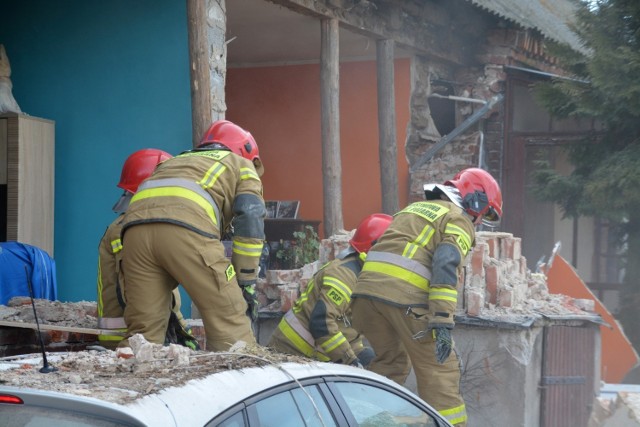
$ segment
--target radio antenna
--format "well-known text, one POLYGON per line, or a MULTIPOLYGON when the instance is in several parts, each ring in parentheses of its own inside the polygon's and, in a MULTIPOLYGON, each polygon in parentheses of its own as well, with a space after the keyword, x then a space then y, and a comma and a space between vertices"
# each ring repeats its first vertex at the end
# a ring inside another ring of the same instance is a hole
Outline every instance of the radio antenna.
POLYGON ((27 280, 31 302, 36 323, 39 340, 43 358, 43 367, 38 372, 45 373, 49 373, 57 371, 58 369, 48 363, 45 350, 45 347, 40 328, 34 300, 34 294, 27 266, 24 265, 25 272, 27 280))

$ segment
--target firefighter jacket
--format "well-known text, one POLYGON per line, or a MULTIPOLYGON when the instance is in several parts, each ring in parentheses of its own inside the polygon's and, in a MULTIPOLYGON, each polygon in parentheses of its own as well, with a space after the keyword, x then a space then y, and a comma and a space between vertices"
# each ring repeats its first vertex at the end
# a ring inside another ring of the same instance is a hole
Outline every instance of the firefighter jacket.
POLYGON ((229 151, 218 149, 196 149, 181 154, 160 164, 151 176, 140 185, 127 210, 123 222, 123 233, 130 227, 139 224, 159 222, 172 223, 213 239, 220 239, 223 233, 233 231, 232 268, 227 271, 228 277, 237 274, 238 282, 241 286, 255 283, 264 239, 264 218, 266 213, 262 193, 262 184, 252 162, 229 151))
MULTIPOLYGON (((111 329, 120 332, 126 332, 126 324, 123 317, 125 303, 119 280, 119 274, 122 245, 120 236, 124 214, 120 214, 107 228, 100 241, 98 250, 97 299, 98 328, 107 330, 111 329)), ((173 299, 172 310, 181 326, 186 329, 187 325, 181 312, 181 303, 179 291, 175 289, 173 293, 173 299)), ((99 336, 99 341, 111 341, 116 342, 122 340, 124 336, 103 334, 99 336)))
POLYGON ((318 360, 349 364, 357 359, 356 353, 363 349, 362 337, 350 324, 350 308, 352 291, 362 266, 357 253, 352 253, 342 258, 333 260, 320 269, 309 282, 306 289, 280 322, 274 338, 288 341, 289 346, 297 349, 299 353, 318 360))
MULTIPOLYGON (((118 268, 122 246, 120 236, 122 225, 123 214, 121 214, 108 226, 99 244, 98 253, 97 300, 98 328, 105 329, 112 329, 126 331, 126 325, 123 318, 123 311, 124 303, 118 281, 118 268)), ((105 337, 101 336, 103 339, 110 338, 114 340, 119 340, 123 337, 105 337)))
POLYGON ((468 215, 460 208, 448 201, 440 200, 415 202, 397 213, 388 229, 374 245, 369 252, 358 280, 357 292, 352 296, 379 300, 396 306, 427 308, 430 315, 429 323, 433 321, 434 316, 442 323, 452 327, 454 314, 457 303, 457 283, 462 267, 462 262, 473 245, 475 237, 475 229, 468 215))

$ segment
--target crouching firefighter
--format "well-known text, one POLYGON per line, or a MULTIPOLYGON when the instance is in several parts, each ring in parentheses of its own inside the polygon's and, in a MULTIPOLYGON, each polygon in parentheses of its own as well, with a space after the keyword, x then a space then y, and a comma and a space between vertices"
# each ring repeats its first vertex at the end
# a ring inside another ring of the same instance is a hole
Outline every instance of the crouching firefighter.
POLYGON ((502 214, 502 198, 500 188, 492 176, 482 169, 470 168, 462 171, 444 184, 428 184, 424 186, 426 200, 413 203, 394 215, 393 222, 370 250, 357 283, 352 309, 354 327, 366 335, 376 355, 370 366, 371 370, 403 385, 413 366, 419 396, 431 405, 456 426, 465 426, 467 422, 466 407, 460 392, 460 365, 451 336, 457 302, 457 282, 466 256, 475 242, 475 226, 481 224, 496 226, 502 214))
POLYGON ((373 214, 364 219, 359 225, 350 241, 350 247, 320 269, 309 282, 305 291, 280 321, 270 340, 268 346, 277 351, 289 354, 306 356, 321 361, 328 361, 362 367, 367 367, 375 355, 370 347, 365 346, 362 335, 351 326, 351 296, 366 255, 371 246, 387 228, 393 217, 383 214, 373 214))
MULTIPOLYGON (((169 319, 168 312, 163 309, 171 305, 171 292, 180 284, 186 291, 201 314, 206 335, 206 349, 216 351, 225 351, 238 341, 256 344, 250 320, 257 316, 258 304, 254 287, 263 246, 265 209, 260 178, 263 169, 256 142, 250 133, 230 121, 220 120, 212 124, 197 147, 163 162, 139 188, 124 216, 122 234, 123 243, 122 268, 126 306, 124 314, 129 334, 141 333, 150 343, 162 343, 169 319), (227 231, 233 229, 231 263, 227 258, 220 238, 227 231)), ((128 345, 128 340, 122 340, 120 347, 128 345)))
MULTIPOLYGON (((111 330, 120 334, 110 335, 106 334, 97 336, 102 345, 108 348, 115 348, 124 337, 119 333, 126 333, 127 329, 123 316, 125 304, 120 283, 119 272, 122 246, 120 237, 122 226, 123 215, 142 181, 149 177, 158 164, 172 157, 169 153, 156 149, 142 149, 131 154, 126 160, 122 168, 120 180, 117 186, 125 191, 112 209, 119 215, 107 228, 100 242, 98 252, 97 297, 98 329, 111 330)), ((168 326, 165 336, 165 343, 178 343, 194 349, 198 348, 197 341, 190 333, 181 312, 181 301, 179 292, 176 288, 173 293, 170 314, 171 321, 168 326)))

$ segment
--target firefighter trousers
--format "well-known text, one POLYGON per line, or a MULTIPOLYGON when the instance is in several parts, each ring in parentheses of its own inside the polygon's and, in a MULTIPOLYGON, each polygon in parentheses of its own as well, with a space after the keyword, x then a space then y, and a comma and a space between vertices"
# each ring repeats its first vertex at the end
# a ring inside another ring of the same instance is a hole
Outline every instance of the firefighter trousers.
POLYGON ((124 296, 126 303, 124 317, 130 335, 141 333, 149 342, 163 344, 165 337, 172 300, 172 290, 181 284, 201 313, 206 335, 206 349, 216 351, 226 351, 239 339, 253 345, 255 340, 249 319, 246 315, 247 306, 235 276, 228 279, 225 273, 230 262, 225 256, 222 242, 201 235, 177 225, 166 223, 150 223, 132 226, 126 230, 123 238, 122 271, 124 278, 124 296))
POLYGON ((453 424, 459 427, 466 426, 466 410, 460 391, 460 367, 457 355, 454 350, 444 364, 439 364, 435 357, 435 343, 431 333, 417 340, 412 337, 427 327, 427 309, 414 307, 410 310, 379 301, 363 298, 355 298, 352 303, 352 326, 365 335, 373 348, 376 355, 369 368, 371 370, 403 385, 408 377, 412 366, 416 376, 418 395, 437 410, 453 424))

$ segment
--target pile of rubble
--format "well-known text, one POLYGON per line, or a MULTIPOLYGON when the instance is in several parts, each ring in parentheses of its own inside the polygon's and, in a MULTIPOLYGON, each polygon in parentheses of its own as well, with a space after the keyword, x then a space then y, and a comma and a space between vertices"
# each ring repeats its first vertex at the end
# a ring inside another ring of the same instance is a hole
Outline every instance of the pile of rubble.
MULTIPOLYGON (((38 321, 46 324, 69 327, 84 328, 95 328, 97 324, 97 306, 96 302, 84 301, 71 303, 69 302, 51 301, 42 299, 34 299, 34 303, 38 317, 38 321)), ((8 302, 6 306, 0 304, 0 320, 16 322, 33 323, 36 321, 32 304, 30 298, 26 297, 13 297, 8 302)))
MULTIPOLYGON (((563 295, 549 293, 545 274, 532 272, 527 267, 527 260, 521 253, 521 240, 509 233, 497 232, 477 232, 476 237, 476 245, 468 256, 458 285, 459 297, 458 313, 490 320, 515 320, 526 317, 537 316, 566 316, 592 314, 596 305, 593 300, 576 299, 563 295)), ((295 270, 268 270, 265 279, 260 279, 257 286, 258 295, 261 302, 261 312, 286 312, 305 289, 308 282, 319 268, 349 246, 348 242, 353 232, 344 231, 320 242, 320 260, 295 270)))
POLYGON ((117 403, 126 403, 146 395, 155 393, 170 386, 179 386, 191 380, 201 378, 216 372, 291 362, 307 363, 308 359, 273 352, 261 346, 248 346, 239 341, 229 352, 217 352, 194 351, 186 347, 174 344, 167 346, 147 342, 142 335, 137 334, 130 338, 131 347, 118 352, 96 347, 87 351, 63 353, 51 353, 48 357, 48 363, 57 370, 49 373, 41 373, 42 359, 34 354, 0 358, 0 385, 35 388, 41 390, 64 392, 82 396, 90 396, 117 403))

